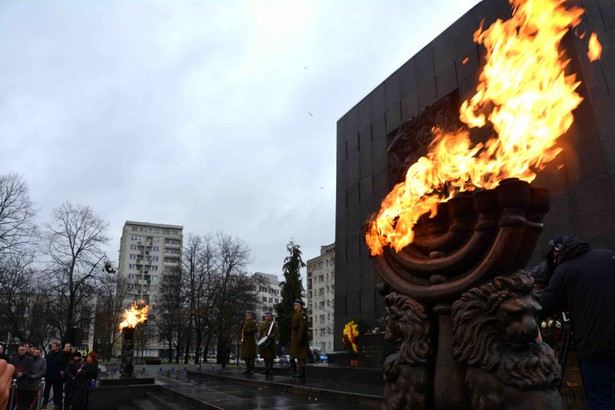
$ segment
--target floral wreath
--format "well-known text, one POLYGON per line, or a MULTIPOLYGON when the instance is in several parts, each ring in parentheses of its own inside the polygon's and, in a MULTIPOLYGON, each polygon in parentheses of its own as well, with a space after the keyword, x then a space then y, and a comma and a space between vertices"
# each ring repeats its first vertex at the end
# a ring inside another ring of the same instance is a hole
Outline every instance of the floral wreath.
POLYGON ((353 353, 358 353, 359 349, 358 343, 359 329, 358 330, 359 325, 354 319, 345 324, 343 331, 343 337, 342 342, 345 348, 349 350, 352 349, 353 353))

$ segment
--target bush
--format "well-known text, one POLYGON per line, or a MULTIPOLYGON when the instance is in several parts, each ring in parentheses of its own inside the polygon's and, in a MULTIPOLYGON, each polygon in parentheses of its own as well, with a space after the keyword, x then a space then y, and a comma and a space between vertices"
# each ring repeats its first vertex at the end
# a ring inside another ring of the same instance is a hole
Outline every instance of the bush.
POLYGON ((161 359, 157 358, 144 358, 145 364, 148 365, 160 365, 161 363, 161 359))

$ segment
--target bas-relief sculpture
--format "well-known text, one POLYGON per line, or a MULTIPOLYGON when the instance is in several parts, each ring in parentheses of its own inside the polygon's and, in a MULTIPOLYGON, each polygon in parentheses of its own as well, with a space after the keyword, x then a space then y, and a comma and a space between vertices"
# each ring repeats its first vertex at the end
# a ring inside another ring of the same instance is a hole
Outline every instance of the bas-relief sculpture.
MULTIPOLYGON (((373 257, 376 269, 384 282, 387 329, 384 338, 397 346, 398 351, 387 358, 384 367, 385 384, 382 408, 389 409, 566 409, 557 387, 562 372, 551 348, 537 340, 538 327, 534 318, 539 308, 533 288, 533 281, 524 270, 543 228, 542 219, 549 209, 549 192, 515 179, 502 181, 496 189, 477 191, 439 205, 437 218, 422 218, 415 228, 415 242, 398 252, 385 248, 384 254, 373 257)), ((405 128, 412 129, 419 125, 405 124, 405 128)))

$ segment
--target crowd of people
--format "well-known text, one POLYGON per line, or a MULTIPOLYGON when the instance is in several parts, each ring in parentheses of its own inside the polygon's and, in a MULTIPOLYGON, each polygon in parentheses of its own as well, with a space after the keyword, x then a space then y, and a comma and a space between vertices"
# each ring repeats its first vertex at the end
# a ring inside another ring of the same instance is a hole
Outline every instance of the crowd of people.
MULTIPOLYGON (((613 291, 615 287, 615 251, 591 248, 589 244, 573 236, 563 236, 551 242, 544 264, 545 268, 530 272, 539 286, 541 313, 542 319, 562 310, 571 314, 575 345, 587 398, 589 409, 614 409, 615 361, 615 312, 613 308, 613 291)), ((98 365, 96 353, 89 353, 83 362, 79 352, 73 351, 71 344, 67 342, 61 350, 59 343, 52 343, 49 352, 42 358, 42 348, 21 344, 17 353, 9 357, 0 344, 0 409, 6 409, 10 398, 15 410, 35 408, 41 393, 41 379, 45 378, 42 401, 44 408, 52 397, 54 410, 74 409, 79 410, 87 408, 89 382, 98 377, 98 365), (12 378, 16 380, 16 386, 9 390, 12 378)), ((265 364, 264 374, 271 374, 275 357, 275 341, 278 336, 278 327, 271 312, 266 312, 261 326, 254 320, 252 312, 247 311, 241 329, 241 357, 246 363, 244 374, 253 375, 255 358, 259 349, 265 364)), ((307 313, 303 310, 303 302, 297 298, 293 305, 294 312, 291 324, 290 365, 295 377, 305 378, 305 366, 309 350, 307 313)))
POLYGON ((79 351, 75 351, 70 343, 65 343, 62 349, 60 343, 55 342, 50 344, 48 353, 43 357, 43 349, 24 343, 18 346, 18 351, 10 357, 5 351, 4 346, 0 345, 0 388, 2 392, 0 396, 0 409, 19 410, 37 409, 38 404, 42 402, 42 408, 58 410, 86 410, 88 401, 88 388, 92 379, 98 379, 98 362, 96 353, 90 352, 83 361, 79 351), (10 382, 15 379, 15 383, 10 382))

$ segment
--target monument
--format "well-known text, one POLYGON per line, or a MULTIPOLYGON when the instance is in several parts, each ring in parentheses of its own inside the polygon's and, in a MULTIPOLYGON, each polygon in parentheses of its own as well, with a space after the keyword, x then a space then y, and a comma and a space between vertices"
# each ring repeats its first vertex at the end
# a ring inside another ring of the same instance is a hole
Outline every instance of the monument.
MULTIPOLYGON (((566 139, 575 129, 573 111, 581 106, 583 90, 563 49, 569 49, 573 34, 578 34, 575 65, 596 64, 601 53, 600 36, 583 26, 583 34, 570 29, 581 26, 584 9, 548 0, 511 0, 508 15, 498 19, 503 3, 495 0, 481 3, 457 23, 455 31, 471 30, 475 42, 485 48, 473 55, 471 48, 455 46, 452 76, 458 79, 457 90, 444 74, 422 84, 417 77, 434 65, 418 56, 412 65, 419 93, 413 98, 415 114, 401 125, 389 126, 388 110, 382 123, 374 122, 375 107, 361 107, 337 129, 344 137, 343 151, 347 163, 356 157, 360 164, 358 175, 350 169, 341 180, 345 201, 338 201, 338 216, 345 215, 343 227, 338 224, 336 236, 342 240, 336 279, 354 268, 362 276, 362 247, 352 247, 345 239, 354 234, 347 224, 370 206, 366 198, 384 197, 379 211, 362 227, 371 260, 384 285, 374 286, 383 297, 387 325, 384 337, 399 349, 384 361, 385 390, 382 408, 451 409, 565 409, 558 389, 562 371, 552 349, 540 340, 535 317, 540 308, 530 275, 525 271, 543 230, 543 219, 550 207, 549 192, 540 186, 538 176, 546 167, 552 176, 564 165, 570 165, 566 139), (374 130, 392 129, 380 142, 374 138, 374 130), (351 176, 359 179, 356 192, 348 189, 351 176), (470 27, 470 23, 483 18, 495 21, 470 27), (365 156, 361 149, 367 145, 378 155, 365 156), (396 184, 387 195, 382 190, 390 180, 396 184), (361 169, 366 165, 373 167, 371 177, 361 169), (371 144, 362 144, 364 134, 372 140, 371 144), (372 124, 361 116, 370 112, 372 124), (435 84, 435 94, 429 92, 428 85, 435 84), (461 66, 472 63, 468 71, 461 66), (479 71, 478 81, 472 76, 479 71)), ((336 287, 336 330, 352 314, 360 314, 379 298, 363 292, 365 282, 350 278, 336 287), (354 299, 351 281, 358 282, 359 296, 354 299)), ((429 49, 434 62, 446 61, 444 50, 429 49)), ((604 189, 614 190, 608 153, 603 163, 611 179, 604 189)), ((385 81, 379 104, 393 94, 385 81)), ((390 107, 390 114, 399 113, 409 101, 403 99, 397 108, 390 107)), ((612 99, 595 100, 596 108, 612 105, 612 99)), ((435 42, 454 41, 452 37, 440 36, 435 42)), ((404 83, 403 70, 397 77, 398 84, 404 83)), ((614 147, 603 143, 606 152, 614 147)))

